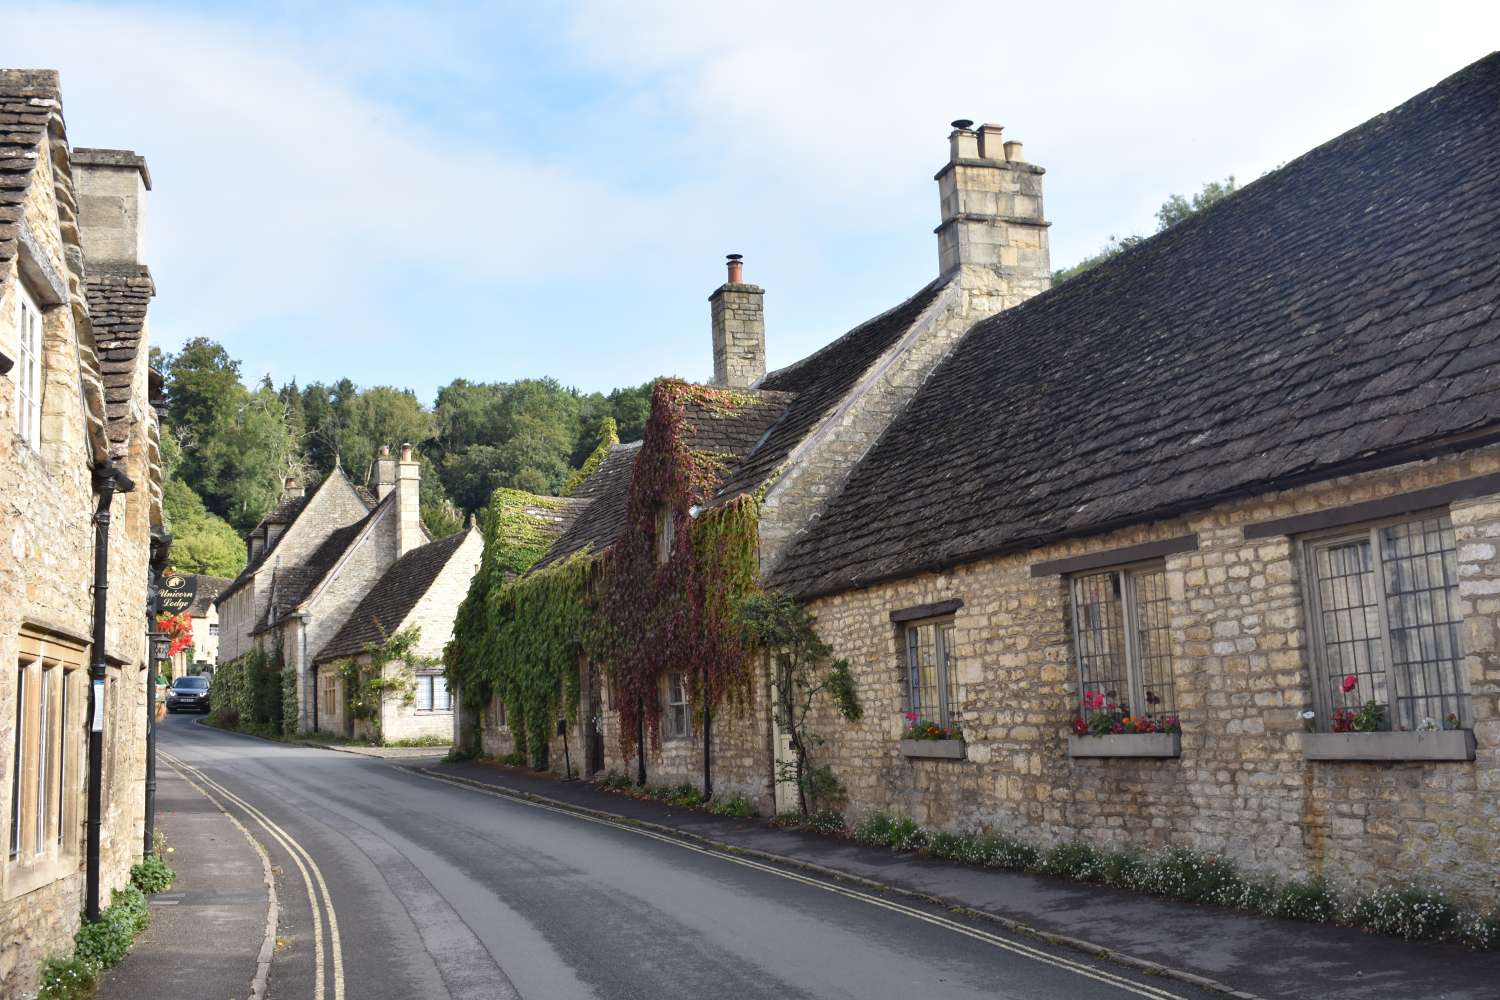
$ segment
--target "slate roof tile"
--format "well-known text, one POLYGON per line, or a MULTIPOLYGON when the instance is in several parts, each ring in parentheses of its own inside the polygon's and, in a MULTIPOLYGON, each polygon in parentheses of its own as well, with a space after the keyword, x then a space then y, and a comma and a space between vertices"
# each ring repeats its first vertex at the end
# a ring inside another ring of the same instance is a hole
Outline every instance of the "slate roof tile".
POLYGON ((813 530, 799 541, 771 581, 805 598, 1209 505, 1220 497, 1273 490, 1293 477, 1335 476, 1355 463, 1394 462, 1452 436, 1500 426, 1500 56, 1496 54, 1271 173, 1214 207, 1052 290, 974 326, 863 460, 813 530))
POLYGON ((533 568, 538 568, 559 561, 576 552, 588 547, 597 552, 606 548, 618 538, 625 525, 631 476, 642 442, 636 442, 612 446, 597 469, 574 489, 572 499, 587 503, 533 568))
POLYGON ((391 565, 362 599, 339 630, 313 659, 317 662, 361 654, 368 644, 382 641, 382 633, 387 636, 399 629, 407 616, 426 593, 469 535, 469 531, 460 531, 445 538, 430 542, 407 553, 391 565))
POLYGON ((107 429, 113 453, 117 459, 125 453, 131 428, 130 403, 148 307, 156 289, 146 266, 131 266, 127 268, 88 267, 84 283, 109 420, 107 429))

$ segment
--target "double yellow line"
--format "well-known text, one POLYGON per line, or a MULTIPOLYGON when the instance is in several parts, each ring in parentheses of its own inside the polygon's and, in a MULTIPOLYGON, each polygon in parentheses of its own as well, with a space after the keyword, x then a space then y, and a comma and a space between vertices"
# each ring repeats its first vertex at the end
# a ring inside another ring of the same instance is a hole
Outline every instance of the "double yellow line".
POLYGON ((875 895, 726 852, 693 844, 678 838, 639 827, 514 795, 485 784, 423 770, 413 772, 433 780, 479 792, 527 806, 572 817, 649 838, 706 856, 729 862, 852 899, 948 930, 1022 957, 1091 979, 1152 1000, 1185 1000, 1181 995, 1077 961, 935 914, 875 895))
POLYGON ((306 888, 313 918, 315 971, 314 1000, 326 1000, 324 923, 326 918, 328 943, 327 953, 331 953, 332 1000, 344 1000, 344 982, 341 940, 336 913, 322 872, 308 851, 283 829, 258 809, 209 777, 205 773, 158 748, 157 754, 224 812, 230 812, 214 793, 236 806, 265 830, 268 836, 283 848, 299 870, 306 888))

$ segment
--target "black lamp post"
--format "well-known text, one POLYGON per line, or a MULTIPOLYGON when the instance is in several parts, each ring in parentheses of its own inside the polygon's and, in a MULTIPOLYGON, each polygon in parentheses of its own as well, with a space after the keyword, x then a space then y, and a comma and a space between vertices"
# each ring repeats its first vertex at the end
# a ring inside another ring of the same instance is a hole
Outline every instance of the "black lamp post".
POLYGON ((156 782, 156 681, 163 666, 170 658, 171 639, 167 633, 159 631, 149 631, 148 636, 150 660, 146 702, 147 710, 144 839, 144 856, 149 857, 154 853, 154 821, 156 782))

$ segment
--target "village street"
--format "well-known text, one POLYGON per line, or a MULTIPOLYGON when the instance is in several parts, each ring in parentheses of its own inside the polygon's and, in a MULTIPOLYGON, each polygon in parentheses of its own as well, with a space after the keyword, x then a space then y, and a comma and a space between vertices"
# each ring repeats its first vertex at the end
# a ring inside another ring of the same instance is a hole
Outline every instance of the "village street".
MULTIPOLYGON (((319 749, 283 746, 219 732, 174 715, 160 726, 160 748, 193 783, 227 806, 267 849, 277 870, 281 916, 268 996, 286 1000, 315 996, 313 914, 300 868, 326 887, 338 931, 322 926, 327 1000, 458 998, 872 997, 1185 998, 1209 994, 1020 937, 1012 949, 994 924, 974 924, 978 938, 922 917, 954 918, 894 897, 872 904, 846 888, 649 836, 433 780, 397 763, 319 749), (293 859, 288 842, 307 854, 293 859)), ((199 843, 181 851, 216 849, 199 843)))

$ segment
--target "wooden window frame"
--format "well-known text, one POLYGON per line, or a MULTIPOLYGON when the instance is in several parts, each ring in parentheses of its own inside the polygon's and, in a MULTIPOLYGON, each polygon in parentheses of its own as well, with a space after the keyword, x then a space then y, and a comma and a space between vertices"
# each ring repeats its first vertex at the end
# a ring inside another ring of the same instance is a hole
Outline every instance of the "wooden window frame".
POLYGON ((903 674, 903 688, 907 710, 916 712, 921 719, 949 729, 961 722, 961 709, 954 703, 959 701, 958 682, 958 660, 956 652, 952 648, 956 643, 953 638, 956 627, 954 614, 943 614, 925 618, 901 621, 898 626, 898 636, 903 674), (929 706, 918 707, 920 702, 915 689, 914 680, 917 670, 912 658, 918 648, 920 629, 931 626, 933 633, 933 672, 938 704, 936 718, 927 714, 929 706))
POLYGON ((41 450, 42 399, 45 380, 45 346, 44 314, 22 280, 13 281, 16 293, 14 322, 18 340, 18 353, 15 366, 15 432, 30 450, 36 452, 41 450))
POLYGON ((18 724, 3 765, 11 770, 4 783, 8 795, 6 818, 6 851, 0 864, 0 901, 8 901, 73 873, 78 868, 84 785, 84 729, 87 687, 84 647, 22 630, 13 675, 17 682, 6 710, 17 714, 18 724), (37 742, 45 737, 45 749, 37 742))
POLYGON ((1084 707, 1083 700, 1092 683, 1085 671, 1084 655, 1077 586, 1083 578, 1111 574, 1118 580, 1122 665, 1128 699, 1118 699, 1135 717, 1167 718, 1179 715, 1176 693, 1176 660, 1169 654, 1167 668, 1171 672, 1171 708, 1153 709, 1148 702, 1139 629, 1139 578, 1146 574, 1167 573, 1165 562, 1158 559, 1090 568, 1065 576, 1075 670, 1078 686, 1079 713, 1086 717, 1090 710, 1084 707))
MULTIPOLYGON (((1388 698, 1385 722, 1392 730, 1399 726, 1399 701, 1411 688, 1409 676, 1396 668, 1382 529, 1438 518, 1448 519, 1448 531, 1454 531, 1448 507, 1397 515, 1310 533, 1297 538, 1299 568, 1302 573, 1302 598, 1308 638, 1310 675, 1318 732, 1331 732, 1331 719, 1336 708, 1353 707, 1335 698, 1330 674, 1321 595, 1321 584, 1316 561, 1318 552, 1363 540, 1369 542, 1379 628, 1379 640, 1388 698)), ((1450 695, 1458 708, 1459 728, 1467 730, 1474 726, 1472 695, 1467 674, 1461 618, 1457 632, 1459 646, 1456 677, 1458 689, 1450 695)))
POLYGON ((673 671, 665 675, 664 712, 666 723, 662 736, 663 740, 685 740, 691 736, 691 697, 686 674, 673 671), (674 687, 673 678, 681 679, 679 685, 681 700, 674 700, 674 687), (680 728, 676 725, 673 711, 680 708, 682 724, 680 728))

